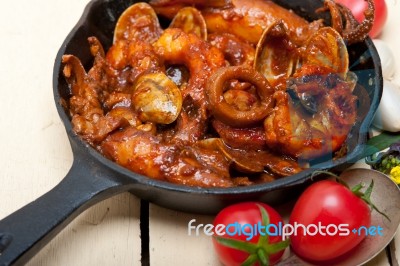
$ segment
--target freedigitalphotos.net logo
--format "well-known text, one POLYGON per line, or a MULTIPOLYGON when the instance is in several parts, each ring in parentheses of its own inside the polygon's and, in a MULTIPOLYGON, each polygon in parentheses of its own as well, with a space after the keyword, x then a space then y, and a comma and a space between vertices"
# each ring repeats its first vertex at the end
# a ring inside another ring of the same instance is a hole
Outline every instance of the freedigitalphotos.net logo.
POLYGON ((327 236, 333 236, 337 235, 342 236, 349 236, 350 234, 370 236, 383 236, 383 228, 380 226, 361 226, 357 228, 350 228, 349 224, 342 224, 336 225, 337 224, 322 225, 321 221, 316 224, 303 225, 295 222, 294 224, 284 224, 280 222, 277 224, 272 224, 264 225, 260 222, 253 224, 241 224, 237 222, 226 225, 222 224, 212 225, 214 224, 199 224, 195 225, 197 219, 191 219, 188 224, 188 236, 198 236, 202 234, 209 236, 239 236, 243 235, 246 237, 246 241, 249 241, 256 236, 281 236, 283 241, 292 235, 307 235, 312 236, 316 235, 327 236))

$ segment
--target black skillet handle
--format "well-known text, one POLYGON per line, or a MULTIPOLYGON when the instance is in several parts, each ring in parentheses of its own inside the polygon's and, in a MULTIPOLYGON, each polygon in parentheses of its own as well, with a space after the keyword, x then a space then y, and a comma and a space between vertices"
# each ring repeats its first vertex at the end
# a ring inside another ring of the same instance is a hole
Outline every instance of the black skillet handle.
POLYGON ((54 188, 39 198, 13 213, 0 221, 0 266, 7 265, 23 265, 54 237, 59 232, 78 215, 90 206, 113 195, 130 189, 132 184, 119 180, 115 176, 111 171, 104 167, 93 162, 93 159, 88 162, 75 159, 73 166, 65 178, 54 188))

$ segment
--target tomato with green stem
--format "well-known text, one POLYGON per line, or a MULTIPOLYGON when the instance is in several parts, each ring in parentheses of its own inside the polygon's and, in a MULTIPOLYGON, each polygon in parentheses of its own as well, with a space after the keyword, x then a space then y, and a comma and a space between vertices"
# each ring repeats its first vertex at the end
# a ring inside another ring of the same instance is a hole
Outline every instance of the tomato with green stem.
POLYGON ((373 187, 373 180, 364 192, 361 191, 364 186, 360 184, 351 189, 346 185, 341 182, 337 182, 330 180, 323 180, 314 183, 303 192, 295 204, 290 217, 289 222, 296 230, 290 235, 291 246, 294 252, 301 257, 313 261, 325 261, 334 259, 350 251, 362 241, 366 236, 365 231, 371 226, 371 209, 374 209, 389 219, 385 214, 379 211, 370 199, 373 187))
POLYGON ((245 202, 228 206, 218 213, 213 223, 216 230, 223 225, 225 235, 214 234, 213 241, 214 247, 219 259, 223 264, 228 266, 243 265, 273 265, 281 259, 285 249, 289 244, 288 240, 282 241, 282 237, 276 229, 284 224, 280 214, 267 204, 255 202, 245 202))

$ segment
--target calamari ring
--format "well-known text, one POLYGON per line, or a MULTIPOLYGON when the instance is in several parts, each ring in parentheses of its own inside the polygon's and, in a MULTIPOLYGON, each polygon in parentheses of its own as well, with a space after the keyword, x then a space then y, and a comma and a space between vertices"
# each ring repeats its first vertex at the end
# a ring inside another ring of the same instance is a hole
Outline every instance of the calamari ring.
POLYGON ((218 70, 211 76, 206 86, 208 99, 212 114, 219 120, 231 126, 240 127, 252 126, 264 120, 271 111, 273 107, 272 95, 274 91, 264 76, 263 76, 251 68, 240 66, 233 66, 229 67, 225 67, 218 70), (239 110, 228 104, 224 98, 223 94, 227 87, 228 81, 233 80, 234 79, 251 83, 256 88, 260 101, 258 105, 253 107, 249 110, 239 110))

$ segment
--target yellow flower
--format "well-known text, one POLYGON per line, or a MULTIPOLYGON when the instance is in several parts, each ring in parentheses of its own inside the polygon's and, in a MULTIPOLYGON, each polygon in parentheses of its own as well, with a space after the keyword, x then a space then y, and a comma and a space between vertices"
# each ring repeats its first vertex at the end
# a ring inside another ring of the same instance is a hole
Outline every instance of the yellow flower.
POLYGON ((400 184, 400 166, 395 166, 397 167, 392 168, 390 172, 390 177, 396 184, 400 184))

